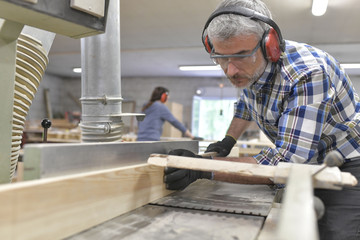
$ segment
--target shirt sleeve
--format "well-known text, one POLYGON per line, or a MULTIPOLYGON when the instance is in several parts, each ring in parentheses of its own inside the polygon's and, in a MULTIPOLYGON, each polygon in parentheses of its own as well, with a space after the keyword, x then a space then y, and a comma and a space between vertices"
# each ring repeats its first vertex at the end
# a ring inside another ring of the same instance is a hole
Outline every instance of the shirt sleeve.
POLYGON ((161 113, 162 119, 169 122, 170 124, 179 130, 183 133, 185 133, 187 129, 186 128, 183 124, 176 119, 170 111, 164 104, 162 107, 161 113))
POLYGON ((275 148, 265 148, 258 155, 254 156, 258 163, 269 165, 275 165, 280 161, 300 163, 305 163, 311 160, 319 150, 324 150, 319 144, 325 124, 328 119, 335 94, 335 88, 326 74, 323 70, 318 68, 304 72, 298 76, 293 76, 295 83, 283 103, 284 110, 279 119, 278 123, 278 129, 277 138, 275 141, 275 148))
POLYGON ((236 107, 236 109, 234 117, 243 119, 248 121, 252 121, 252 118, 248 108, 247 107, 245 103, 243 98, 241 96, 238 100, 236 107))

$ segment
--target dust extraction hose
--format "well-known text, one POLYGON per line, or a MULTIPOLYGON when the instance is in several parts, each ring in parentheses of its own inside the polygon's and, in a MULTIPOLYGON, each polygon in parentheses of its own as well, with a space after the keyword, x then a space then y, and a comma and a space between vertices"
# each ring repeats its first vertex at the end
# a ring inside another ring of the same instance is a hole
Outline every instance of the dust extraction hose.
POLYGON ((10 166, 10 179, 13 178, 18 161, 25 122, 30 106, 41 81, 48 63, 48 58, 43 48, 42 43, 30 36, 22 33, 18 39, 17 48, 15 82, 13 115, 12 134, 12 138, 10 166))

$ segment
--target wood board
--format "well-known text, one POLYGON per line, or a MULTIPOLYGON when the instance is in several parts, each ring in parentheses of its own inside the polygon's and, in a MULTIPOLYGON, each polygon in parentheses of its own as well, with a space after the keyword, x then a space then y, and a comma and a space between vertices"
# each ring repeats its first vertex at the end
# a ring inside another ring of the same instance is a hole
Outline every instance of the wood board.
MULTIPOLYGON (((167 101, 165 104, 176 119, 182 123, 183 123, 183 105, 178 103, 174 102, 167 101)), ((165 121, 163 128, 162 137, 179 138, 183 137, 182 136, 182 132, 170 124, 169 122, 165 121)))
POLYGON ((9 184, 0 186, 0 239, 61 239, 89 228, 162 197, 172 192, 165 189, 163 182, 163 168, 144 164, 134 166, 111 169, 59 177, 9 184))
MULTIPOLYGON (((255 177, 263 177, 272 179, 274 183, 281 184, 286 184, 291 168, 295 165, 303 165, 306 169, 307 167, 312 174, 324 166, 320 165, 313 165, 290 163, 280 163, 276 166, 255 164, 238 162, 208 159, 187 157, 178 156, 161 154, 151 154, 148 159, 148 163, 154 165, 164 167, 169 167, 207 171, 211 171, 236 174, 240 176, 255 177)), ((314 182, 313 184, 315 188, 332 189, 340 190, 344 186, 354 186, 358 183, 356 179, 352 174, 345 172, 341 172, 338 167, 327 167, 321 172, 312 177, 314 182)))

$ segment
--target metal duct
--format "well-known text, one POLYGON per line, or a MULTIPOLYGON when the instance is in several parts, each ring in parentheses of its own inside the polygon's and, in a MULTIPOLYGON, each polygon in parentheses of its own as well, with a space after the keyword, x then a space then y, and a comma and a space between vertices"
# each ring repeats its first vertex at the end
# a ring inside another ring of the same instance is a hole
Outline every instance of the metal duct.
POLYGON ((109 4, 107 20, 105 33, 95 36, 81 39, 81 48, 82 78, 81 82, 82 94, 80 99, 82 104, 82 120, 80 124, 82 132, 82 142, 100 142, 121 141, 121 136, 123 123, 120 116, 122 103, 121 90, 120 38, 120 1, 116 0, 111 0, 109 4))
POLYGON ((10 180, 14 176, 17 165, 20 152, 20 148, 26 117, 45 71, 48 63, 48 53, 53 41, 55 37, 55 34, 47 31, 37 29, 27 26, 26 25, 17 41, 16 69, 15 78, 14 101, 13 109, 12 130, 11 158, 10 161, 10 180))

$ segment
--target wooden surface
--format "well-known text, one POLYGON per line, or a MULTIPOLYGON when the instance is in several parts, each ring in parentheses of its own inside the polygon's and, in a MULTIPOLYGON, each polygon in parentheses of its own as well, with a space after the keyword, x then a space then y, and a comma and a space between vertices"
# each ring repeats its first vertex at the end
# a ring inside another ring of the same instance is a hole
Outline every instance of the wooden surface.
MULTIPOLYGON (((172 102, 167 101, 165 104, 169 109, 170 111, 178 121, 182 122, 183 116, 183 107, 182 105, 178 103, 172 102)), ((182 137, 182 135, 181 131, 180 131, 174 127, 168 122, 167 121, 164 123, 162 137, 169 137, 178 138, 182 137)))
POLYGON ((163 184, 163 168, 152 166, 145 164, 132 166, 53 178, 9 184, 0 186, 0 239, 61 239, 84 230, 162 197, 170 193, 163 184))
POLYGON ((276 233, 276 239, 281 240, 285 240, 289 239, 294 240, 319 240, 317 225, 317 222, 314 204, 314 199, 312 175, 312 171, 303 164, 296 164, 291 169, 287 182, 283 202, 282 200, 282 205, 276 233))
POLYGON ((278 226, 278 221, 280 213, 280 206, 276 206, 272 207, 264 223, 264 225, 257 239, 258 240, 276 240, 275 233, 276 235, 276 230, 278 226))
POLYGON ((218 160, 198 158, 184 157, 171 155, 159 154, 151 154, 148 160, 148 163, 158 166, 167 167, 174 167, 181 168, 198 170, 207 171, 214 171, 228 173, 234 173, 245 176, 252 176, 273 177, 275 174, 275 168, 269 166, 261 165, 246 163, 242 163, 218 160))
MULTIPOLYGON (((127 117, 122 117, 122 120, 124 124, 123 129, 124 129, 123 131, 125 134, 131 132, 131 133, 135 133, 137 129, 137 121, 135 117, 136 116, 129 116, 127 117)), ((136 101, 128 101, 130 100, 124 101, 123 99, 122 104, 122 113, 135 113, 136 105, 136 101)))

